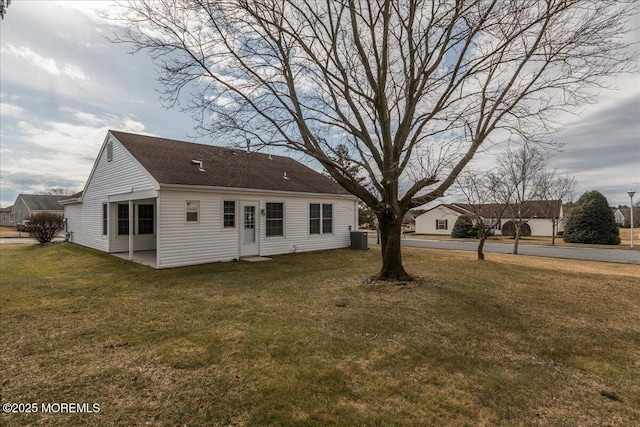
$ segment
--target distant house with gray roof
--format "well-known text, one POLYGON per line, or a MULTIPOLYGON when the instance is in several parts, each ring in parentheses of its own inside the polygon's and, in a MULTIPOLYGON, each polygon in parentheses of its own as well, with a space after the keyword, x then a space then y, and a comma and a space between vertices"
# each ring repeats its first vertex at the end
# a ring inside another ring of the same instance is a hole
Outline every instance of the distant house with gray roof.
POLYGON ((348 247, 350 243, 350 230, 356 230, 358 218, 357 198, 348 193, 333 180, 288 157, 279 156, 109 130, 83 191, 63 201, 67 231, 72 242, 110 253, 123 253, 131 260, 143 260, 156 268, 166 268, 260 256, 348 247))
POLYGON ((1 225, 10 226, 14 226, 21 221, 27 219, 29 215, 44 212, 57 213, 63 216, 64 208, 59 202, 70 197, 69 196, 32 194, 19 194, 12 207, 4 208, 0 212, 1 225))

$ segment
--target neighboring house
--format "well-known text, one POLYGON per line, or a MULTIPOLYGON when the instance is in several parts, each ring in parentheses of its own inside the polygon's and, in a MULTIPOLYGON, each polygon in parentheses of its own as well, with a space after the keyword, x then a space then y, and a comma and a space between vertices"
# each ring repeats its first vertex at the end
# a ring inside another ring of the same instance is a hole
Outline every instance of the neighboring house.
POLYGON ((62 215, 64 211, 60 201, 69 198, 69 196, 49 195, 19 194, 10 212, 2 212, 2 225, 14 226, 21 221, 27 219, 32 214, 44 212, 56 213, 62 215))
POLYGON ((403 227, 408 228, 413 228, 415 225, 415 216, 412 212, 408 212, 404 215, 402 223, 403 227))
POLYGON ((450 235, 453 227, 458 217, 464 215, 471 216, 471 213, 459 207, 455 204, 441 204, 432 208, 415 218, 415 230, 416 234, 433 234, 450 235))
POLYGON ((72 242, 110 253, 126 252, 129 259, 136 259, 135 251, 151 251, 155 258, 154 268, 165 268, 239 259, 243 257, 260 256, 348 247, 350 243, 350 231, 357 228, 358 212, 357 199, 329 178, 287 157, 257 153, 114 131, 109 131, 82 193, 63 201, 67 228, 72 242))
MULTIPOLYGON (((627 207, 628 208, 619 208, 615 209, 614 216, 617 224, 621 227, 630 227, 631 215, 631 209, 627 207)), ((640 207, 633 207, 634 224, 634 228, 640 228, 640 207)))
POLYGON ((12 206, 11 206, 4 208, 0 208, 0 225, 3 226, 15 226, 15 222, 13 221, 12 206))
MULTIPOLYGON (((459 203, 443 204, 435 206, 416 218, 416 234, 433 234, 450 235, 457 218, 461 216, 475 217, 473 205, 459 203)), ((523 220, 527 222, 534 236, 552 236, 552 223, 549 216, 549 212, 558 212, 559 224, 558 228, 560 232, 564 229, 563 209, 561 201, 528 201, 522 204, 521 210, 523 220)), ((517 206, 511 206, 503 212, 502 206, 495 204, 483 204, 478 207, 478 213, 485 223, 492 224, 496 222, 498 218, 502 218, 496 228, 496 234, 501 234, 502 225, 512 219, 512 213, 517 211, 517 206)))

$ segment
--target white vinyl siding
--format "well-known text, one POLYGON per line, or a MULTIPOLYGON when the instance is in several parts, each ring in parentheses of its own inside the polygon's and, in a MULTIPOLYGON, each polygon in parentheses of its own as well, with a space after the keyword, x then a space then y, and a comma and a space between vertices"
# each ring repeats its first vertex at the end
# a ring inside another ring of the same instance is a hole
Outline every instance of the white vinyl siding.
MULTIPOLYGON (((266 238, 261 242, 260 255, 265 256, 287 253, 313 251, 348 247, 350 243, 350 230, 356 230, 357 211, 353 200, 343 199, 323 199, 319 197, 311 196, 307 197, 290 197, 284 198, 285 206, 284 230, 285 238, 281 239, 266 238), (332 204, 333 224, 332 222, 333 233, 309 236, 309 207, 310 203, 332 204)), ((264 231, 260 233, 264 236, 264 231)))
POLYGON ((157 226, 159 237, 157 260, 158 268, 164 268, 220 261, 228 261, 238 258, 238 245, 239 239, 238 228, 223 228, 223 210, 222 197, 215 194, 203 192, 188 192, 176 190, 161 190, 159 197, 159 207, 157 226), (187 200, 192 201, 199 200, 199 223, 185 221, 185 208, 187 200))
MULTIPOLYGON (((111 162, 107 161, 106 143, 94 167, 92 174, 84 192, 81 204, 65 206, 65 215, 70 216, 66 211, 77 213, 76 205, 82 208, 81 221, 71 217, 69 228, 74 233, 73 242, 106 252, 119 252, 128 250, 128 236, 117 236, 117 202, 109 205, 108 237, 102 234, 103 221, 102 214, 103 204, 107 203, 109 196, 120 194, 156 189, 157 184, 150 176, 132 157, 118 141, 114 139, 112 148, 113 152, 113 158, 111 162)), ((155 235, 146 235, 143 240, 136 237, 134 246, 136 250, 155 247, 155 235)))
MULTIPOLYGON (((169 190, 162 189, 159 194, 157 227, 159 236, 157 260, 159 268, 166 268, 221 261, 228 261, 239 258, 240 227, 224 228, 224 201, 238 196, 234 193, 169 190), (200 220, 199 224, 185 223, 185 200, 200 200, 200 220)), ((237 208, 242 200, 257 201, 259 205, 258 212, 264 209, 265 213, 257 215, 260 255, 264 256, 349 247, 350 241, 350 228, 355 229, 356 216, 354 200, 345 199, 328 199, 300 196, 265 197, 263 193, 242 193, 241 198, 235 202, 237 208), (308 234, 308 211, 310 203, 316 203, 316 199, 319 204, 333 204, 333 233, 312 238, 308 234), (283 203, 283 212, 284 236, 266 237, 266 231, 266 203, 283 203)))
POLYGON ((443 205, 439 205, 424 213, 416 218, 416 234, 429 234, 450 235, 452 228, 460 214, 443 205), (438 228, 439 226, 443 228, 438 228))

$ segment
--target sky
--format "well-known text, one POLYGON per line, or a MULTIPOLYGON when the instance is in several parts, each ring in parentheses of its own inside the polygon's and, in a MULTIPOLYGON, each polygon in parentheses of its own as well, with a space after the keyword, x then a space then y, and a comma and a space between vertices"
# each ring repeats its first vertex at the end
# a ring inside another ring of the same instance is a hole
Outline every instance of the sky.
MULTIPOLYGON (((99 12, 110 13, 109 1, 51 1, 13 0, 0 24, 0 207, 11 206, 19 193, 35 193, 57 188, 79 191, 83 188, 108 129, 142 133, 188 141, 194 125, 191 117, 177 109, 164 109, 160 103, 154 65, 145 52, 131 54, 129 46, 110 42, 107 38, 120 29, 114 22, 104 19, 99 12)), ((607 82, 617 90, 601 91, 598 104, 585 107, 562 119, 567 127, 554 138, 566 145, 551 158, 550 167, 575 176, 579 185, 577 196, 588 190, 600 190, 612 206, 629 203, 628 190, 634 188, 639 194, 633 201, 640 200, 640 74, 620 76, 607 82)), ((201 140, 197 142, 223 145, 224 141, 201 140)), ((632 37, 640 42, 640 30, 632 37)), ((639 17, 634 24, 640 28, 639 17)))

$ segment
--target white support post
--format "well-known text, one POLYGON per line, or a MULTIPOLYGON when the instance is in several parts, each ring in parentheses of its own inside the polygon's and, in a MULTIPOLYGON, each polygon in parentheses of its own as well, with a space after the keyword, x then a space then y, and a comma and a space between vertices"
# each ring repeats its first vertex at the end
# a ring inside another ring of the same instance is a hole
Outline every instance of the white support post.
POLYGON ((133 241, 134 231, 134 211, 133 213, 134 206, 133 201, 129 199, 128 204, 128 212, 129 230, 129 234, 128 238, 129 242, 129 254, 128 259, 133 261, 134 247, 133 241))

